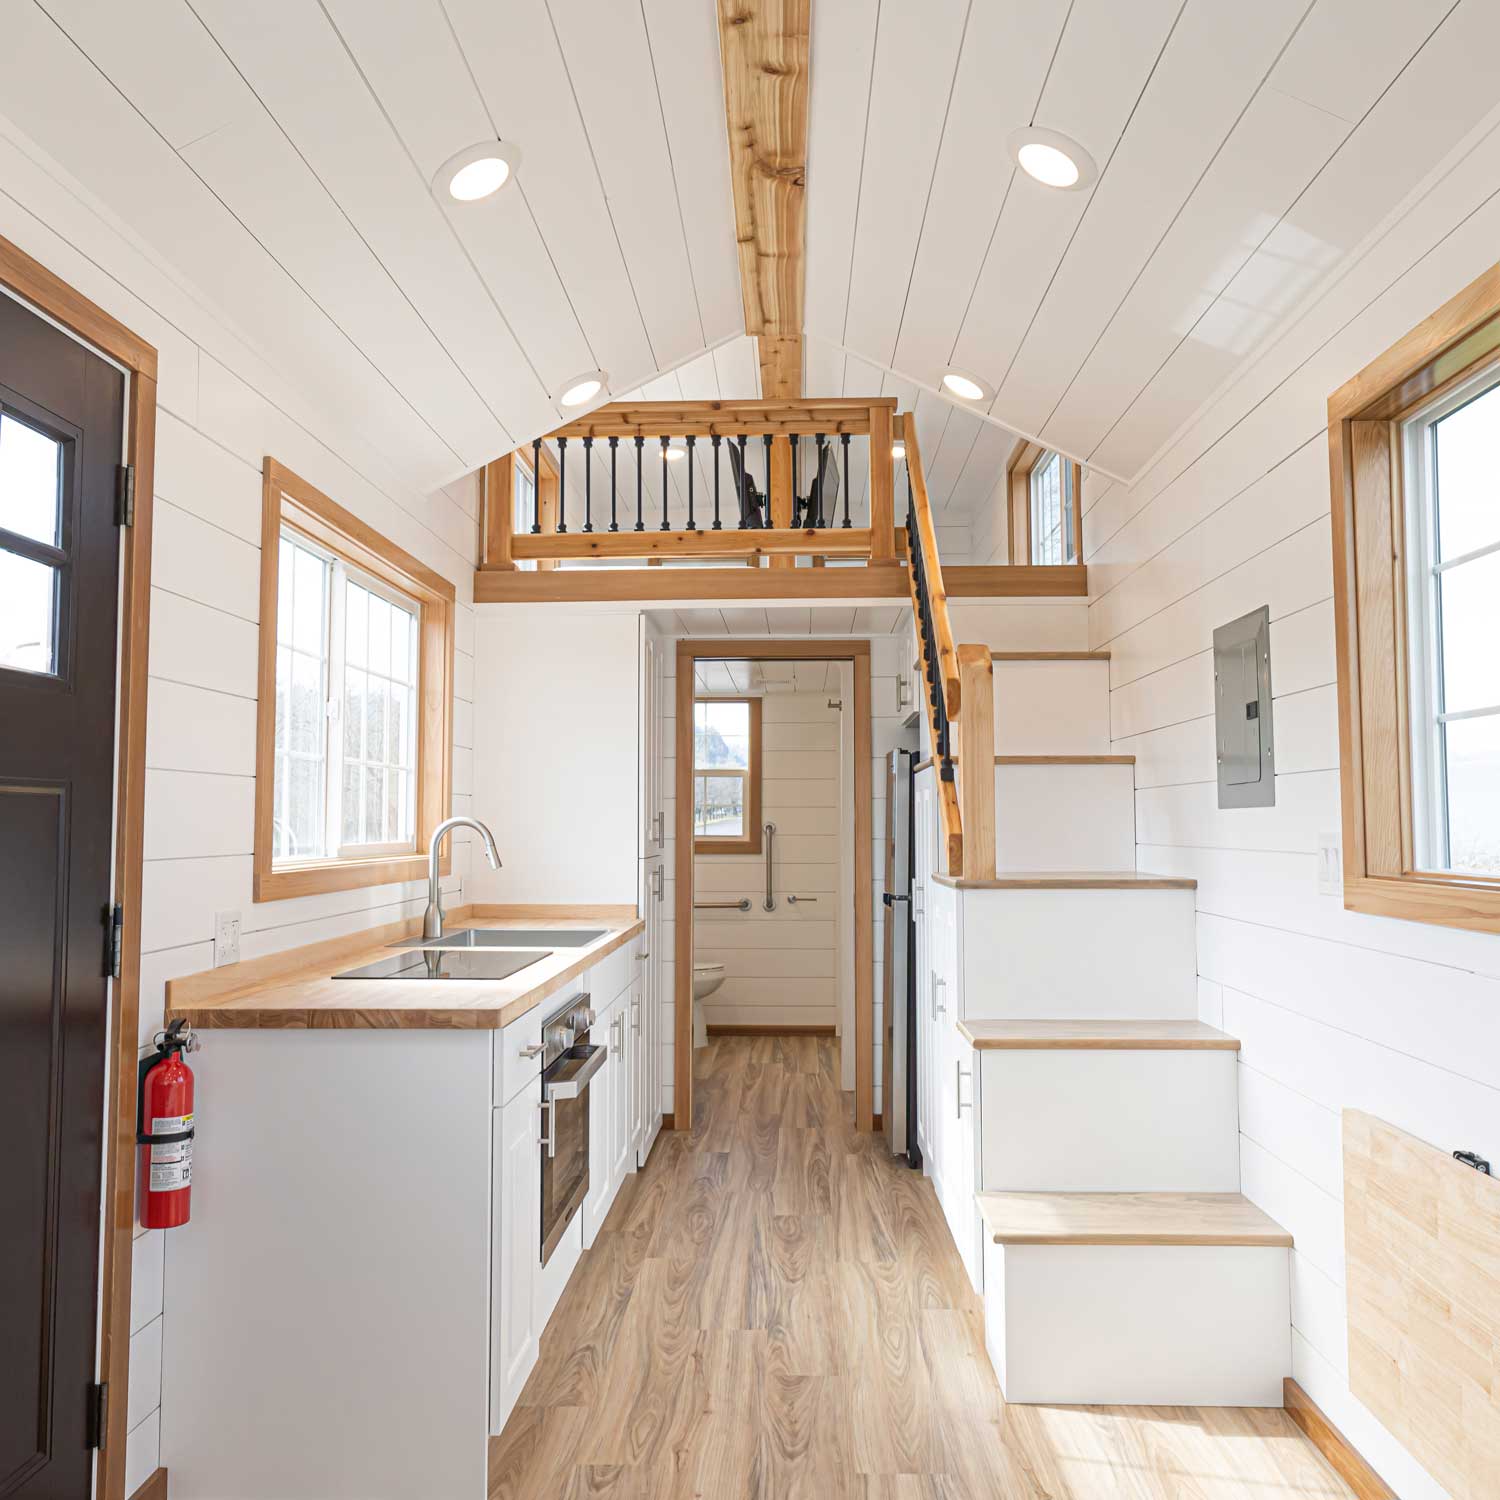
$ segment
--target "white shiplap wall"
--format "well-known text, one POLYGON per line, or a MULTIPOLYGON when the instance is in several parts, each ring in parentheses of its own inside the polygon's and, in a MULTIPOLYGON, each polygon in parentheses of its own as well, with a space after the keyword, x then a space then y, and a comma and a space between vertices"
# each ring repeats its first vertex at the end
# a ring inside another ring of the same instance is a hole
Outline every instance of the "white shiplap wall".
MULTIPOLYGON (((0 136, 0 232, 157 347, 160 355, 149 669, 140 1025, 143 1043, 161 1026, 166 979, 210 967, 215 912, 238 910, 243 918, 242 956, 248 958, 421 913, 423 890, 417 883, 256 905, 250 900, 262 456, 272 454, 455 583, 458 593, 454 770, 455 809, 467 810, 472 769, 473 615, 470 606, 478 508, 476 486, 466 481, 425 497, 404 487, 375 453, 327 420, 244 341, 49 170, 45 160, 0 136)), ((170 1244, 159 1231, 137 1233, 133 1266, 126 1492, 131 1493, 170 1453, 170 1411, 162 1411, 162 1320, 170 1286, 170 1244)), ((452 886, 468 864, 467 851, 458 851, 452 886)))
POLYGON ((1086 484, 1086 535, 1091 587, 1090 646, 1111 649, 1114 750, 1137 755, 1139 868, 1196 876, 1201 1015, 1242 1039, 1240 1081, 1243 1190, 1293 1233, 1294 1375, 1405 1500, 1443 1500, 1444 1493, 1348 1391, 1339 1118, 1343 1108, 1363 1108, 1444 1148, 1500 1155, 1500 938, 1347 913, 1338 897, 1317 892, 1318 835, 1341 826, 1325 418, 1327 395, 1492 263, 1500 240, 1500 133, 1482 131, 1424 185, 1130 486, 1086 484), (1211 629, 1262 603, 1270 605, 1278 771, 1274 808, 1220 811, 1215 804, 1211 629))

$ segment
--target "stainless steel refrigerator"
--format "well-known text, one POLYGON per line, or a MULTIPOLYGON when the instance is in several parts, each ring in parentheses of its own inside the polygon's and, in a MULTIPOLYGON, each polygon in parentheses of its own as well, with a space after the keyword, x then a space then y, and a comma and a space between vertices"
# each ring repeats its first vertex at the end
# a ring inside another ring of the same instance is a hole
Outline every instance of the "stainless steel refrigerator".
POLYGON ((883 975, 882 1128, 894 1156, 904 1156, 912 1167, 920 1167, 921 1159, 916 1139, 917 1091, 915 992, 915 935, 912 916, 913 838, 913 780, 916 755, 912 750, 898 749, 887 754, 883 975))

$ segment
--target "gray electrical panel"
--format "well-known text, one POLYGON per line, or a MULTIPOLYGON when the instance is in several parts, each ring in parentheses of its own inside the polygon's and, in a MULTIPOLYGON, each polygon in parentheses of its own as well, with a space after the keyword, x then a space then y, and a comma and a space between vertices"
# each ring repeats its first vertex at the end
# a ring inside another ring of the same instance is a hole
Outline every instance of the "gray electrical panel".
POLYGON ((1269 608, 1263 606, 1213 631, 1218 804, 1220 808, 1252 807, 1275 805, 1271 672, 1269 645, 1269 608))

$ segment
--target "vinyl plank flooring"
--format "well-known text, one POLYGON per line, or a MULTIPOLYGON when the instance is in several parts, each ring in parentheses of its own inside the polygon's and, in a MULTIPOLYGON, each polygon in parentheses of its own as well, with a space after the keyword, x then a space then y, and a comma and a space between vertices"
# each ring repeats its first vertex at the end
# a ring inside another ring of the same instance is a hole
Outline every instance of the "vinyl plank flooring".
POLYGON ((542 1337, 539 1361, 503 1434, 490 1440, 490 1500, 731 1500, 1232 1500, 1351 1500, 1350 1493, 1279 1410, 1007 1407, 985 1354, 982 1317, 929 1182, 888 1157, 881 1138, 855 1131, 851 1096, 839 1092, 838 1043, 830 1037, 717 1037, 698 1053, 693 1127, 662 1136, 645 1169, 629 1178, 542 1337))

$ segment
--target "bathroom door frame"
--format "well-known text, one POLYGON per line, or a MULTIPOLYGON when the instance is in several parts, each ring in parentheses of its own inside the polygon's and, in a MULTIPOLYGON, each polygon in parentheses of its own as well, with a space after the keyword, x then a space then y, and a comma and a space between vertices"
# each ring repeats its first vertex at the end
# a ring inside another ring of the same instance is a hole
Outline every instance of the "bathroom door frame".
POLYGON ((784 660, 852 662, 854 683, 854 924, 855 1124, 862 1131, 874 1130, 873 905, 873 833, 870 641, 866 639, 711 638, 678 640, 676 652, 674 819, 675 853, 674 876, 674 1074, 673 1119, 675 1128, 691 1130, 693 1115, 692 975, 694 898, 692 736, 695 670, 698 660, 784 660))

